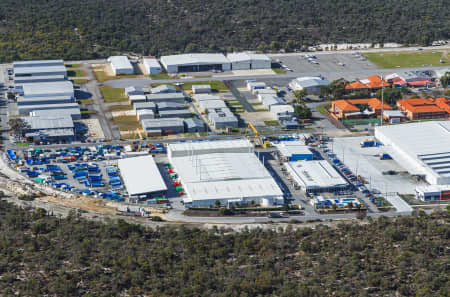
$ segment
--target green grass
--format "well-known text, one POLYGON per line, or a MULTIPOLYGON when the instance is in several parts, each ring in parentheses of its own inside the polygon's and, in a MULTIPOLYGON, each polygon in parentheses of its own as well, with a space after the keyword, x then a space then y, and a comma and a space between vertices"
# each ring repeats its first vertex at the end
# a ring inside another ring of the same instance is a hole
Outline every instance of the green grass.
POLYGON ((123 131, 130 130, 142 129, 142 127, 136 116, 121 116, 119 117, 115 117, 114 116, 113 121, 119 128, 119 130, 123 131))
POLYGON ((202 137, 208 136, 208 132, 199 132, 199 135, 202 137))
POLYGON ((87 79, 75 79, 73 80, 72 80, 74 84, 84 84, 90 81, 87 79))
POLYGON ((30 145, 28 143, 20 142, 16 142, 15 145, 21 147, 27 147, 30 145))
POLYGON ((80 64, 66 64, 65 66, 68 68, 79 68, 83 66, 80 64))
POLYGON ((170 74, 165 73, 161 73, 159 74, 155 74, 149 75, 152 80, 158 80, 171 79, 175 79, 177 78, 176 76, 172 77, 168 75, 170 74))
POLYGON ((109 108, 109 109, 111 112, 122 111, 126 111, 131 110, 133 109, 133 105, 129 104, 131 105, 111 105, 109 108))
POLYGON ((81 99, 77 101, 80 102, 78 103, 85 105, 89 105, 94 103, 93 99, 81 99))
POLYGON ((264 124, 267 126, 278 126, 280 125, 278 121, 274 120, 270 120, 268 121, 264 121, 264 124))
POLYGON ((127 98, 125 94, 125 90, 122 88, 114 88, 107 86, 101 86, 101 91, 105 100, 105 102, 114 102, 127 101, 127 98))
POLYGON ((184 90, 192 90, 192 86, 195 85, 210 85, 213 92, 229 92, 229 90, 223 81, 203 81, 201 82, 189 82, 183 83, 182 88, 184 90))
POLYGON ((277 74, 284 74, 285 72, 283 69, 279 68, 272 68, 273 71, 277 74))
POLYGON ((101 70, 98 70, 94 69, 94 73, 96 78, 98 82, 104 82, 109 80, 113 80, 125 78, 135 78, 140 76, 138 75, 124 75, 112 76, 108 76, 105 71, 101 70))
POLYGON ((67 71, 67 75, 70 77, 84 77, 88 74, 83 70, 79 69, 72 69, 74 70, 69 70, 67 71))
POLYGON ((317 111, 322 114, 324 114, 324 115, 329 113, 329 109, 331 108, 331 104, 329 103, 325 103, 327 104, 320 105, 316 107, 317 111))
POLYGON ((367 53, 362 55, 376 65, 382 68, 395 68, 399 66, 402 67, 421 67, 424 65, 442 66, 450 64, 450 61, 442 58, 442 52, 434 51, 417 51, 413 52, 395 52, 373 53, 367 53), (440 63, 440 59, 444 59, 445 63, 440 63))

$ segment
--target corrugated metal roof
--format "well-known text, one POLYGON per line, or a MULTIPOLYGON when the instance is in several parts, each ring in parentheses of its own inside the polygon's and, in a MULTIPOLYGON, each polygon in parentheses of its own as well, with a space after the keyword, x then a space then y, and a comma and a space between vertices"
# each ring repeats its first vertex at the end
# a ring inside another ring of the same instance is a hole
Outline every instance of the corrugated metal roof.
POLYGON ((260 61, 271 61, 271 60, 267 55, 261 54, 257 54, 241 52, 242 53, 231 53, 227 54, 227 58, 233 63, 234 62, 244 62, 249 61, 247 62, 260 61))
POLYGON ((30 116, 37 117, 45 117, 49 115, 50 114, 58 116, 67 116, 80 115, 81 113, 79 108, 72 108, 70 109, 50 109, 36 110, 31 113, 30 112, 30 116))
POLYGON ((50 94, 60 94, 62 95, 67 94, 71 94, 72 97, 74 93, 73 84, 69 81, 62 81, 60 82, 53 82, 35 83, 23 84, 23 89, 24 97, 31 96, 29 97, 43 96, 47 96, 50 94))
POLYGON ((30 117, 24 118, 29 124, 32 130, 58 129, 65 128, 73 128, 74 124, 72 118, 69 116, 48 116, 48 115, 44 117, 30 117))
POLYGON ((163 179, 155 161, 151 155, 145 156, 121 159, 118 162, 120 172, 129 195, 136 195, 156 192, 167 191, 167 187, 163 179))
POLYGON ((161 56, 161 62, 167 66, 176 65, 191 65, 214 64, 225 64, 230 62, 223 54, 217 53, 194 53, 190 54, 183 54, 177 55, 161 56))
POLYGON ((14 68, 14 75, 16 76, 27 75, 31 75, 39 73, 58 73, 65 74, 66 76, 67 72, 66 67, 63 65, 56 65, 54 66, 44 66, 24 67, 14 68))
POLYGON ((61 59, 56 59, 54 60, 41 60, 21 61, 15 61, 13 62, 13 66, 14 68, 21 67, 30 67, 46 65, 64 65, 64 61, 61 59))
POLYGON ((110 62, 113 68, 114 67, 116 69, 132 69, 133 71, 133 67, 130 62, 127 56, 112 56, 108 58, 108 62, 110 62))
POLYGON ((347 181, 325 160, 320 160, 316 161, 294 162, 289 162, 286 164, 287 168, 295 180, 299 183, 304 185, 308 188, 312 189, 317 188, 325 188, 340 187, 348 185, 347 181))

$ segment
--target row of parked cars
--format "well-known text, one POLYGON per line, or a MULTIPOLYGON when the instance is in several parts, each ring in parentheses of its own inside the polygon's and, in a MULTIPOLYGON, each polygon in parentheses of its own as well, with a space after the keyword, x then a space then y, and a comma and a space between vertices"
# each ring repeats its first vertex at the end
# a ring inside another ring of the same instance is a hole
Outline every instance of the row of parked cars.
POLYGON ((336 158, 335 158, 331 160, 333 163, 352 185, 365 195, 368 198, 373 202, 371 203, 376 203, 376 198, 371 191, 369 191, 365 185, 359 180, 357 176, 355 176, 349 168, 338 159, 336 158))

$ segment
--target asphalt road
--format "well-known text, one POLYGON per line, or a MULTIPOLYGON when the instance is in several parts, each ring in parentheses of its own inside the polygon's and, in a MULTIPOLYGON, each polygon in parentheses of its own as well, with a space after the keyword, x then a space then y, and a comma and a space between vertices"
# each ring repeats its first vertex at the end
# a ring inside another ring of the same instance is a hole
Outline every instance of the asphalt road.
POLYGON ((347 70, 342 69, 338 71, 324 72, 319 71, 309 72, 291 72, 283 74, 253 75, 220 76, 204 78, 191 78, 171 79, 153 80, 141 78, 135 78, 112 80, 105 82, 104 84, 117 88, 122 88, 130 86, 137 86, 143 84, 145 80, 145 85, 152 83, 157 84, 191 82, 201 82, 206 80, 211 81, 234 81, 254 79, 260 80, 271 79, 293 79, 297 77, 308 76, 318 76, 320 75, 326 78, 339 76, 338 77, 354 75, 355 76, 367 75, 367 76, 375 74, 382 75, 390 74, 394 72, 403 71, 415 71, 436 70, 449 68, 446 66, 434 66, 432 67, 422 67, 402 68, 380 69, 347 70))

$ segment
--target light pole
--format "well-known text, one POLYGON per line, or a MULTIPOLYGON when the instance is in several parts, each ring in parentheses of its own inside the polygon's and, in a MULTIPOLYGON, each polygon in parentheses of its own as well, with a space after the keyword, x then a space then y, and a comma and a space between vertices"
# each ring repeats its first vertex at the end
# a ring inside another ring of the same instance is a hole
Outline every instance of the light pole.
POLYGON ((384 82, 383 75, 381 75, 382 84, 381 89, 381 98, 382 102, 381 107, 380 124, 381 127, 383 125, 383 121, 384 105, 384 82))

